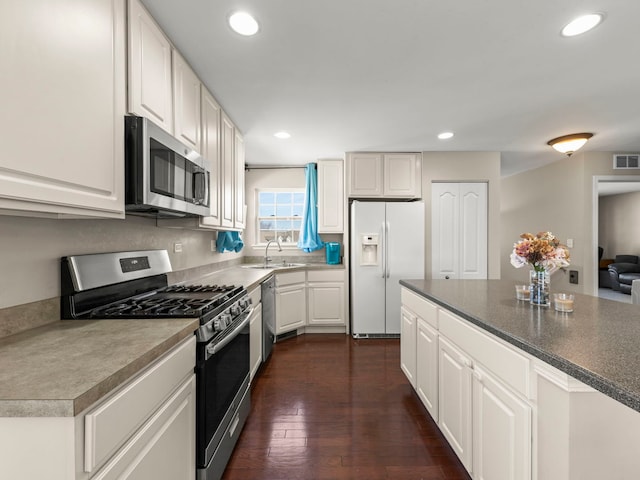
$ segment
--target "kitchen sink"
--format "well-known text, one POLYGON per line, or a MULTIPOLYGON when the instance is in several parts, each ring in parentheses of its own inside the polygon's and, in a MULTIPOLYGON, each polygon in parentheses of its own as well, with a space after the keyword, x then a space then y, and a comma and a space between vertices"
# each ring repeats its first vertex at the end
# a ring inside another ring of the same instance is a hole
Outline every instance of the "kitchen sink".
POLYGON ((290 268, 306 266, 306 264, 302 263, 291 263, 283 262, 281 263, 271 263, 265 266, 263 263, 242 265, 242 268, 261 269, 269 269, 267 270, 286 268, 290 268))

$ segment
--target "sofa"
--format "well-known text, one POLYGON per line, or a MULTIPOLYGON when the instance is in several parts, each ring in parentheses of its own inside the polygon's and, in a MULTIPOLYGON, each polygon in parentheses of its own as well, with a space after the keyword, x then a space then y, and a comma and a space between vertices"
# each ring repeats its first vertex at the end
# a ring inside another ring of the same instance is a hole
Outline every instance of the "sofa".
POLYGON ((617 255, 614 260, 615 261, 607 266, 611 281, 611 287, 614 291, 618 291, 631 295, 632 284, 633 280, 640 279, 640 268, 639 257, 635 255, 617 255))

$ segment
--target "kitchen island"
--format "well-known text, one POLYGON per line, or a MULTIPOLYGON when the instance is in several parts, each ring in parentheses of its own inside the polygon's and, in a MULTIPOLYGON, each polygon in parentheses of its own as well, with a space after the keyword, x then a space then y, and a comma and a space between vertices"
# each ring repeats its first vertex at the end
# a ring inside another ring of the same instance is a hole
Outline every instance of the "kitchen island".
POLYGON ((576 295, 574 313, 564 313, 516 300, 514 282, 498 280, 419 280, 401 280, 403 295, 402 367, 422 401, 473 478, 563 479, 636 478, 640 467, 637 449, 640 439, 640 358, 638 348, 640 337, 640 309, 637 305, 625 304, 585 295, 576 295))

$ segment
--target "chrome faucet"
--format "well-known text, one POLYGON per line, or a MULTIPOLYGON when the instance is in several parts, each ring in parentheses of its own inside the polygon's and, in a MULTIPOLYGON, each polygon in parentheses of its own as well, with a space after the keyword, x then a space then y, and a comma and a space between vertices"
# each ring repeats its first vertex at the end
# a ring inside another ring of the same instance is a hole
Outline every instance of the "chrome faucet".
POLYGON ((265 249, 264 264, 265 267, 268 267, 268 265, 271 260, 271 259, 268 255, 268 249, 270 245, 272 242, 276 242, 278 246, 278 251, 281 252, 282 250, 281 245, 279 239, 274 239, 276 240, 270 240, 268 241, 265 249))

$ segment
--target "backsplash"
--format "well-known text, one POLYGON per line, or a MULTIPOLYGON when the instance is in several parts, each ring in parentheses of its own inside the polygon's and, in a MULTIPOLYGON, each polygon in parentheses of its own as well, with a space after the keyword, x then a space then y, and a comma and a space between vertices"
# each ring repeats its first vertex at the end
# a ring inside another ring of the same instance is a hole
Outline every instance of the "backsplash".
POLYGON ((216 239, 215 232, 188 230, 156 227, 155 219, 130 216, 123 220, 69 220, 0 216, 0 263, 2 270, 0 277, 0 309, 60 297, 60 257, 69 255, 150 249, 166 249, 169 253, 172 268, 174 272, 202 266, 227 262, 242 259, 242 253, 223 253, 211 252, 211 241, 216 239), (182 253, 173 253, 175 243, 182 243, 182 253))

